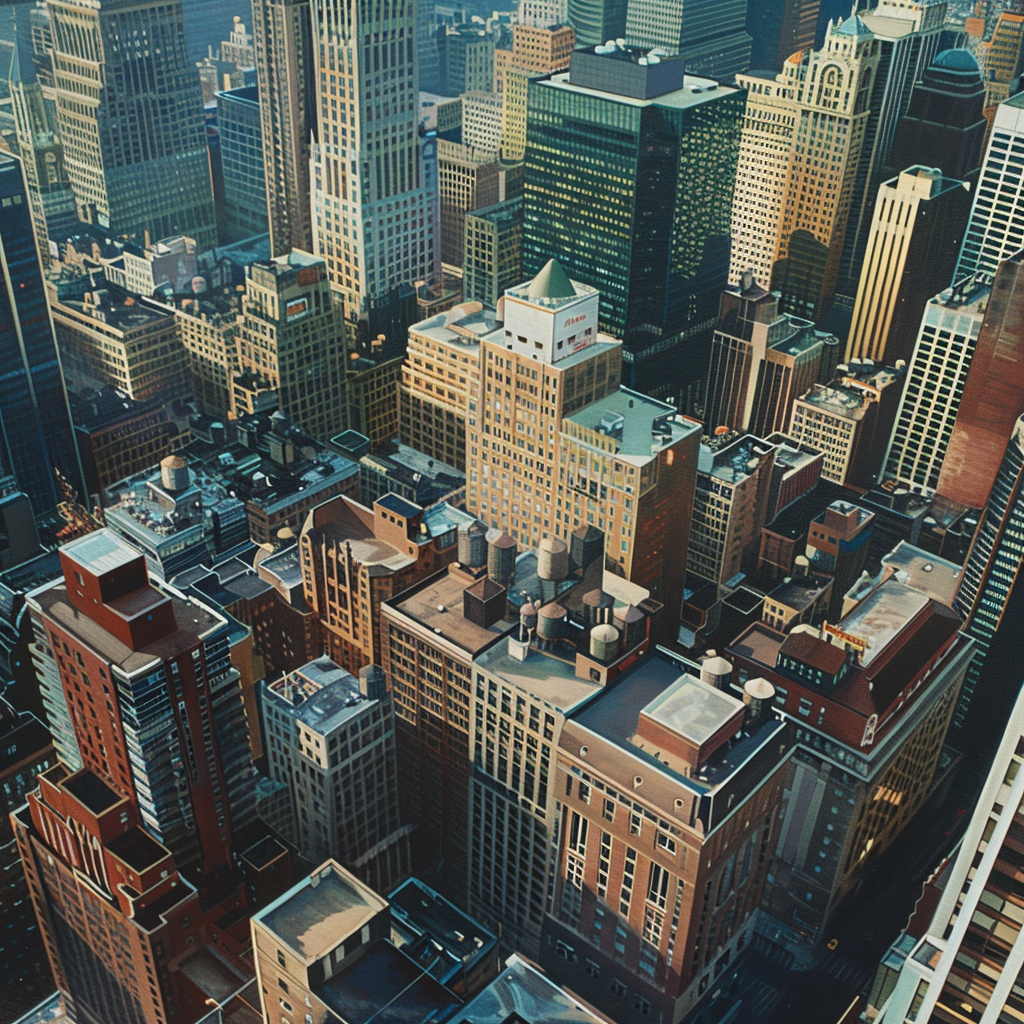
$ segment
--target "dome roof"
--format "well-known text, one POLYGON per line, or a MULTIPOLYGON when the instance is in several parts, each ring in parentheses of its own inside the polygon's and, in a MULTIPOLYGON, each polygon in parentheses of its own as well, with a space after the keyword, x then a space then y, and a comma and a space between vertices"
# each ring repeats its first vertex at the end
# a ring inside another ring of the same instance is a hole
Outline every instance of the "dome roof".
POLYGON ((944 70, 975 74, 980 74, 980 69, 977 61, 973 55, 965 49, 946 49, 937 55, 932 63, 932 68, 940 68, 944 70))

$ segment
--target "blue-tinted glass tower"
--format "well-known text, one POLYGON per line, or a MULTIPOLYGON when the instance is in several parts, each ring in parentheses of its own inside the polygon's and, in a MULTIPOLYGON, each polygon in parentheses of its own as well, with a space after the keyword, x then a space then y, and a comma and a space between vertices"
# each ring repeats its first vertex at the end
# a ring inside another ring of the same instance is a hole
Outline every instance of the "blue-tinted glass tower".
POLYGON ((55 509, 59 499, 53 470, 56 466, 81 494, 85 494, 68 404, 33 231, 31 211, 19 161, 4 154, 0 158, 0 267, 3 277, 0 293, 0 460, 30 498, 37 515, 55 509))

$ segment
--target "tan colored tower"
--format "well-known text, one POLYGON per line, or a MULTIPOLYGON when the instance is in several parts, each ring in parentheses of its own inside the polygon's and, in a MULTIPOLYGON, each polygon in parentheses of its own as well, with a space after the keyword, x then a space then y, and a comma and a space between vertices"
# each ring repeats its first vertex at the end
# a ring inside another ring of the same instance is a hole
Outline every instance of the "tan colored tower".
POLYGON ((555 511, 562 419, 617 390, 621 373, 621 343, 598 333, 598 291, 570 279, 558 263, 551 259, 533 281, 507 291, 504 298, 504 330, 481 339, 479 389, 475 401, 471 399, 467 427, 467 509, 490 525, 504 528, 524 546, 533 547, 558 528, 555 511))
POLYGON ((312 250, 312 228, 310 204, 309 141, 316 124, 316 105, 310 0, 256 0, 253 4, 253 41, 257 69, 262 127, 264 168, 272 255, 286 254, 293 248, 312 250))
POLYGON ((880 46, 859 15, 830 26, 822 50, 798 52, 787 60, 780 75, 769 78, 741 74, 736 80, 748 93, 733 206, 730 280, 736 282, 748 268, 758 281, 770 281, 772 290, 781 291, 786 310, 821 323, 830 307, 855 186, 856 172, 869 116, 869 105, 880 46))
MULTIPOLYGON (((242 374, 258 377, 277 392, 278 407, 303 431, 315 439, 326 440, 346 429, 345 342, 339 309, 333 303, 324 260, 294 249, 289 254, 253 264, 247 269, 246 295, 243 301, 243 320, 238 342, 238 365, 242 374)), ((236 413, 243 411, 244 403, 238 396, 232 396, 236 413)))

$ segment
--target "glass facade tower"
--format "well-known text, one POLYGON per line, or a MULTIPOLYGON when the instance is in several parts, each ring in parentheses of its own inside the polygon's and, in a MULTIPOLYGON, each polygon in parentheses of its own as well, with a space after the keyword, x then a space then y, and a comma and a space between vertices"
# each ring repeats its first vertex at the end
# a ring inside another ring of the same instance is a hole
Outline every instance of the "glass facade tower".
POLYGON ((0 157, 0 263, 3 273, 3 286, 0 290, 0 460, 30 498, 37 515, 54 509, 59 501, 53 470, 56 466, 81 494, 85 494, 68 404, 33 231, 32 215, 19 161, 5 155, 0 157))

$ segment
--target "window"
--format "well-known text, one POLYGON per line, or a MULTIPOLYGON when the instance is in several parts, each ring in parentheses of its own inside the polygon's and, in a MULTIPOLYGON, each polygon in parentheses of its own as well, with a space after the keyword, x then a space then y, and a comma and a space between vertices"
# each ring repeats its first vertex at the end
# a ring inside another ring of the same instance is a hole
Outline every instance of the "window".
POLYGON ((601 968, 598 964, 591 960, 587 959, 585 962, 586 973, 593 979, 599 979, 601 976, 601 968))
POLYGON ((603 803, 603 817, 609 821, 614 821, 615 815, 615 810, 616 806, 614 801, 606 798, 603 803))
POLYGON ((651 1003, 646 999, 637 994, 634 1000, 634 1008, 642 1015, 650 1015, 651 1003))
POLYGON ((674 839, 663 832, 659 831, 656 835, 656 844, 671 854, 676 854, 676 845, 674 839))
POLYGON ((626 996, 628 989, 626 985, 618 979, 613 979, 611 983, 611 990, 617 997, 622 998, 626 996))

